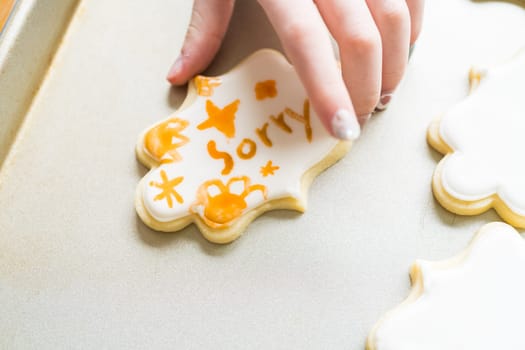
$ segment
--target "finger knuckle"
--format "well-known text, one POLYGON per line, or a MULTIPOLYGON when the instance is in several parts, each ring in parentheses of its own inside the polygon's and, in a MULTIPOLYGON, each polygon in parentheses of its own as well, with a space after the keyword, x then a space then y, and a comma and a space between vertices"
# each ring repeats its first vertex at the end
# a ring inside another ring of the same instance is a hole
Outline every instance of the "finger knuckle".
POLYGON ((404 24, 409 22, 410 20, 409 14, 407 6, 400 3, 394 2, 388 6, 383 7, 379 14, 381 21, 386 27, 391 28, 396 28, 400 27, 404 24))
POLYGON ((343 37, 338 43, 343 50, 354 52, 358 55, 361 56, 367 57, 374 54, 381 46, 381 40, 378 33, 372 31, 372 32, 364 33, 366 32, 349 34, 343 37))
POLYGON ((293 43, 299 44, 299 45, 308 41, 308 39, 311 35, 310 30, 306 24, 298 20, 294 20, 287 24, 284 30, 284 35, 287 39, 289 41, 293 43))

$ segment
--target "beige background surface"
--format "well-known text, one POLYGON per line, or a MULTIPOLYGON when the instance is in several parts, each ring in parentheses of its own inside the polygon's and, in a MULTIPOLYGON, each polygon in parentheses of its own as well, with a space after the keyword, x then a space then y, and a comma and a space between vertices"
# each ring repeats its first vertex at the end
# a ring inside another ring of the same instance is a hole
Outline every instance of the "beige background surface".
MULTIPOLYGON (((497 219, 492 212, 476 218, 459 218, 441 209, 431 196, 430 177, 440 156, 426 145, 425 134, 428 122, 467 94, 467 68, 473 63, 492 63, 504 60, 525 44, 525 10, 509 3, 475 2, 464 0, 428 0, 424 30, 405 77, 389 110, 374 117, 349 155, 318 178, 311 187, 309 209, 304 215, 282 211, 270 213, 255 221, 240 240, 223 247, 206 242, 193 226, 174 234, 155 233, 142 224, 133 210, 135 186, 146 170, 135 160, 134 147, 139 131, 172 112, 181 103, 186 89, 170 89, 163 77, 181 45, 191 8, 190 1, 83 1, 0 176, 0 348, 191 348, 362 349, 367 333, 383 313, 401 301, 409 292, 408 267, 415 258, 442 259, 459 252, 483 223, 497 219)), ((254 1, 240 0, 224 46, 208 73, 217 75, 232 67, 238 60, 260 47, 279 47, 278 42, 254 1)))

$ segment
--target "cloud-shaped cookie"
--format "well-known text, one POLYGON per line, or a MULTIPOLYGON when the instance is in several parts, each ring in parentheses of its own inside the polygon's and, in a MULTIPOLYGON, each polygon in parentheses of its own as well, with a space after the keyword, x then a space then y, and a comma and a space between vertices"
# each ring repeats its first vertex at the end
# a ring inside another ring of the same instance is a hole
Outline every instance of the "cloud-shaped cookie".
POLYGON ((208 240, 219 243, 227 243, 237 238, 251 221, 264 212, 273 209, 292 209, 304 211, 308 187, 315 176, 342 157, 349 149, 351 143, 338 141, 329 135, 311 108, 305 92, 293 68, 280 53, 264 49, 252 55, 227 74, 217 77, 196 76, 190 84, 188 96, 181 108, 168 118, 152 126, 141 135, 137 147, 137 154, 140 161, 151 169, 139 184, 135 203, 138 214, 148 226, 161 231, 177 231, 194 222, 208 240))
POLYGON ((460 215, 476 215, 493 207, 505 221, 517 227, 525 227, 525 111, 523 107, 525 84, 525 50, 521 50, 512 60, 493 69, 482 71, 471 71, 470 75, 472 90, 471 94, 430 126, 427 136, 429 143, 437 150, 446 155, 436 169, 433 179, 433 189, 436 199, 447 209, 460 215))
POLYGON ((367 342, 367 350, 443 350, 525 349, 525 334, 522 321, 525 314, 525 242, 515 229, 505 223, 492 223, 486 225, 479 231, 470 245, 463 253, 449 260, 438 262, 419 261, 414 264, 411 270, 412 291, 408 298, 400 305, 382 318, 372 331, 367 342))

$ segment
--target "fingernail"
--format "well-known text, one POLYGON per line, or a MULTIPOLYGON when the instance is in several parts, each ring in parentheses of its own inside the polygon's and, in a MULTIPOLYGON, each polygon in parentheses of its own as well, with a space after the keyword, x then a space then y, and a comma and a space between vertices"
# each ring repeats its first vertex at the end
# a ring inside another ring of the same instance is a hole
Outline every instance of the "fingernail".
POLYGON ((380 97, 380 99, 376 107, 376 110, 381 111, 385 110, 388 106, 391 101, 393 94, 392 92, 387 92, 389 93, 383 93, 380 97))
POLYGON ((338 138, 342 140, 354 140, 358 138, 360 134, 360 127, 357 118, 346 109, 339 109, 333 117, 331 122, 333 134, 338 138))
POLYGON ((175 61, 171 67, 167 75, 168 79, 176 77, 180 72, 182 69, 182 58, 180 55, 175 61))

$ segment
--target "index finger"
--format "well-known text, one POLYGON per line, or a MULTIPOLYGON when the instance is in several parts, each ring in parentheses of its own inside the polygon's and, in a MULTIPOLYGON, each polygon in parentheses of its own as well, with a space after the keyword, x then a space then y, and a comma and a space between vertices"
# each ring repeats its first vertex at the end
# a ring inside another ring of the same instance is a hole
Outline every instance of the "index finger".
POLYGON ((360 127, 351 101, 333 52, 327 29, 313 1, 291 0, 286 1, 272 0, 259 0, 261 4, 281 41, 285 51, 296 70, 305 88, 314 109, 324 125, 332 135, 340 139, 351 140, 358 139, 360 132, 360 127))

